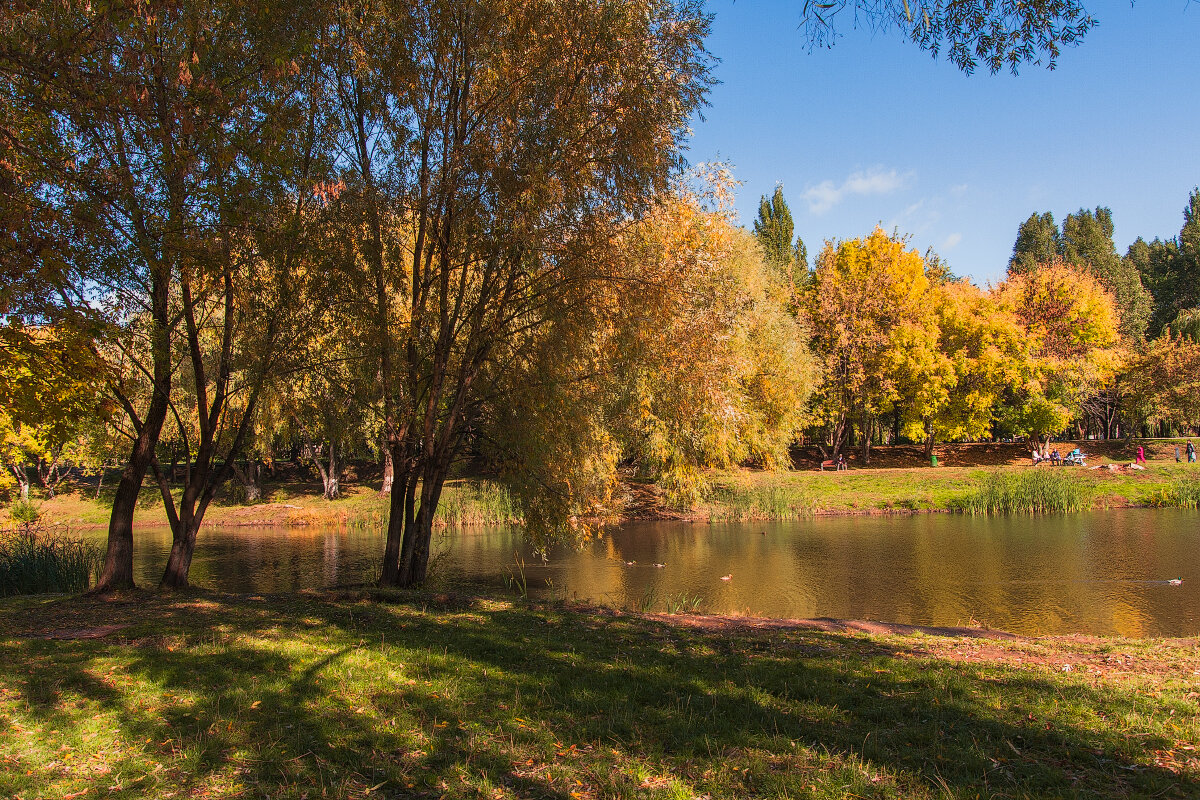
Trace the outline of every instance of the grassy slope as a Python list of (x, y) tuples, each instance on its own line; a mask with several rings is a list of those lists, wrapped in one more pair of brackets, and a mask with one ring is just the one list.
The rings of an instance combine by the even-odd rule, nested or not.
[(1132, 642), (1071, 639), (1013, 640), (858, 634), (743, 626), (717, 630), (607, 611), (531, 607), (492, 600), (378, 603), (359, 597), (242, 597), (197, 594), (178, 597), (18, 599), (0, 603), (0, 797), (452, 797), (639, 798), (744, 797), (1194, 797), (1200, 795), (1200, 706), (1195, 689), (1200, 659), (1195, 642)]

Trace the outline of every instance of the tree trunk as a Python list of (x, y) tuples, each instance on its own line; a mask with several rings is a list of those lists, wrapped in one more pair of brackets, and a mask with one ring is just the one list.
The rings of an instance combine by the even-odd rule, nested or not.
[(874, 431), (874, 419), (864, 415), (862, 427), (862, 449), (863, 465), (869, 464), (871, 442)]
[(391, 493), (394, 481), (394, 461), (390, 448), (385, 446), (384, 453), (384, 465), (382, 483), (379, 495), (387, 495)]
[(27, 468), (23, 465), (10, 467), (10, 470), (16, 479), (19, 489), (19, 494), (21, 502), (28, 502), (29, 498), (30, 483)]
[(241, 483), (245, 496), (245, 502), (253, 504), (260, 502), (262, 495), (261, 479), (262, 475), (262, 466), (257, 458), (249, 458), (244, 468), (236, 463), (231, 463), (231, 468)]
[(926, 439), (924, 449), (924, 455), (927, 460), (932, 457), (935, 443), (934, 434), (932, 426), (927, 424), (926, 427)]
[(153, 458), (153, 452), (168, 409), (169, 378), (160, 387), (156, 387), (145, 421), (135, 441), (131, 455), (116, 489), (109, 524), (107, 548), (101, 574), (93, 591), (98, 592), (135, 587), (133, 576), (133, 517), (145, 474)]

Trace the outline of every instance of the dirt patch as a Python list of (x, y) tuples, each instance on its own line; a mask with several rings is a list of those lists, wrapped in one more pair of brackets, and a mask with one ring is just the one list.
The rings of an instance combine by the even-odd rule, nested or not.
[(130, 624), (111, 624), (96, 627), (71, 629), (61, 629), (45, 632), (28, 634), (28, 638), (51, 640), (68, 640), (97, 639), (106, 637), (116, 632), (129, 628)]
[(715, 631), (808, 629), (839, 633), (858, 632), (879, 635), (905, 635), (922, 634), (930, 636), (977, 638), (984, 639), (1017, 640), (1023, 638), (1007, 632), (981, 628), (957, 627), (921, 626), (865, 620), (849, 620), (829, 618), (803, 619), (777, 619), (694, 614), (645, 614), (649, 618), (662, 620), (681, 626)]

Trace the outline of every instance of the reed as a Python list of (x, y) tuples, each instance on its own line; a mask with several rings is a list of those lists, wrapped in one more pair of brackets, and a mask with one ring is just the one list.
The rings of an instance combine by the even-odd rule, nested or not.
[(735, 521), (750, 520), (786, 520), (811, 516), (816, 513), (818, 504), (809, 491), (805, 487), (770, 485), (715, 486), (712, 493), (710, 518)]
[(25, 524), (17, 530), (0, 535), (0, 596), (51, 593), (72, 593), (86, 591), (100, 566), (101, 554), (97, 545), (77, 539), (45, 533), (32, 524)]
[(1017, 472), (996, 470), (984, 473), (976, 487), (950, 503), (951, 510), (974, 515), (1007, 514), (1071, 513), (1087, 510), (1092, 506), (1096, 491), (1094, 486), (1067, 470), (1035, 469)]
[(1200, 477), (1194, 476), (1176, 478), (1171, 484), (1157, 489), (1148, 496), (1147, 500), (1148, 504), (1157, 507), (1192, 509), (1200, 508)]

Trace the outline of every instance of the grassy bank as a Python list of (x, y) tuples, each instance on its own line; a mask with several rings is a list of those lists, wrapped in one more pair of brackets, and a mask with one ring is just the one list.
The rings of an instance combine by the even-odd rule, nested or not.
[(27, 798), (237, 797), (662, 798), (789, 797), (793, 798), (1184, 797), (1200, 794), (1200, 709), (1195, 691), (1200, 656), (1194, 641), (1142, 642), (1063, 639), (1018, 640), (847, 632), (733, 623), (700, 617), (644, 617), (612, 611), (527, 606), (494, 600), (409, 598), (387, 603), (351, 596), (240, 597), (200, 594), (178, 597), (0, 600), (0, 725), (0, 796)]
[[(1089, 465), (1103, 468), (1031, 466), (1020, 444), (957, 445), (943, 453), (942, 466), (914, 465), (920, 448), (876, 448), (871, 467), (840, 472), (797, 469), (785, 472), (741, 470), (710, 473), (711, 490), (698, 508), (668, 509), (655, 486), (632, 483), (612, 510), (614, 517), (691, 519), (701, 521), (788, 519), (820, 514), (853, 514), (922, 511), (966, 511), (972, 513), (1048, 512), (1131, 506), (1195, 507), (1200, 495), (1200, 466), (1174, 463), (1171, 441), (1147, 446), (1151, 460), (1145, 470), (1130, 470), (1123, 456), (1128, 443), (1091, 443)], [(290, 479), (266, 484), (266, 502), (245, 506), (233, 490), (217, 498), (206, 517), (206, 524), (225, 526), (260, 525), (312, 525), (381, 526), (387, 517), (389, 498), (378, 495), (378, 485), (367, 480), (346, 482), (344, 498), (328, 502), (321, 497), (319, 482)], [(448, 481), (438, 508), (439, 525), (521, 524), (520, 505), (498, 484), (485, 479), (467, 478)], [(98, 527), (107, 525), (111, 495), (106, 492), (98, 499), (85, 487), (39, 504), (48, 519), (74, 527)], [(145, 488), (134, 519), (138, 525), (164, 525), (166, 521), (157, 489)]]

